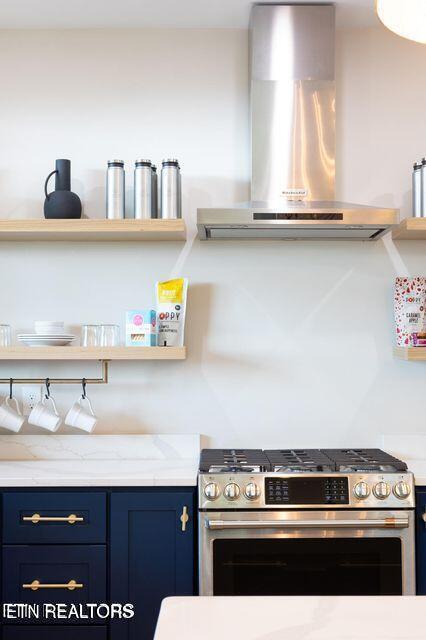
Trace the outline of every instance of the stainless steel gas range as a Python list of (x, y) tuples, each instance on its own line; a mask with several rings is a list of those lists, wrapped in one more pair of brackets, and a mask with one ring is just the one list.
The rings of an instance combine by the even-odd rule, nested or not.
[(415, 595), (414, 507), (415, 501), (413, 474), (408, 471), (405, 463), (377, 449), (257, 450), (228, 450), (206, 449), (201, 452), (199, 479), (199, 501), (200, 595)]

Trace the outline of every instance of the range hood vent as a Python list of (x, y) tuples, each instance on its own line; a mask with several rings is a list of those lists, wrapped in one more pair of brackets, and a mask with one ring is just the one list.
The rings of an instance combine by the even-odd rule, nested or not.
[(200, 239), (337, 239), (376, 240), (400, 221), (397, 210), (335, 202), (335, 150), (334, 5), (255, 4), (252, 9), (250, 27), (251, 110), (252, 177), (251, 186), (251, 202), (229, 207), (199, 209), (197, 219)]

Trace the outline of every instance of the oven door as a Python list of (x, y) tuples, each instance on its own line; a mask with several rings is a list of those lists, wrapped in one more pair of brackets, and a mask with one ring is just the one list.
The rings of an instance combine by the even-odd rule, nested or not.
[(200, 512), (200, 595), (415, 595), (414, 511), (336, 511)]

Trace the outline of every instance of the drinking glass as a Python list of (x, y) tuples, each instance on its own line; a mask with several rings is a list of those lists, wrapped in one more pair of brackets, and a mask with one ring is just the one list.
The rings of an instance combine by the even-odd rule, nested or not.
[(0, 324), (0, 347), (10, 347), (11, 345), (11, 329), (10, 325), (4, 324)]
[(81, 346), (86, 347), (95, 347), (100, 346), (99, 337), (99, 326), (92, 324), (82, 325), (81, 340)]
[(118, 346), (120, 342), (120, 329), (118, 325), (110, 324), (101, 324), (100, 327), (100, 346), (107, 347)]

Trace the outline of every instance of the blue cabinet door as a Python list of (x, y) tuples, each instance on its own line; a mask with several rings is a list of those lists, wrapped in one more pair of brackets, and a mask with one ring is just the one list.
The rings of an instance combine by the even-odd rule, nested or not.
[[(111, 622), (111, 640), (152, 640), (154, 633), (160, 606), (164, 597), (175, 595), (193, 595), (195, 579), (194, 572), (194, 494), (192, 490), (173, 492), (163, 492), (159, 490), (133, 493), (113, 493), (111, 497), (111, 602), (133, 603), (136, 615), (129, 621)], [(188, 516), (188, 521), (183, 526), (182, 519), (186, 521), (185, 512)]]
[(3, 544), (86, 544), (106, 543), (106, 493), (81, 491), (75, 492), (43, 491), (29, 492), (6, 492), (3, 497)]
[(416, 491), (416, 553), (417, 575), (417, 595), (426, 595), (426, 523), (423, 517), (426, 512), (426, 487), (419, 487)]
[[(89, 603), (104, 603), (106, 598), (106, 547), (101, 545), (3, 545), (3, 573), (2, 580), (4, 602), (17, 603), (38, 604), (42, 612), (44, 603), (84, 604)], [(54, 620), (50, 617), (45, 624), (64, 623), (64, 620)], [(71, 622), (87, 624), (87, 622), (72, 618)], [(24, 624), (21, 620), (15, 620), (15, 624)], [(93, 622), (102, 624), (104, 620), (94, 620)], [(30, 618), (26, 623), (33, 624)], [(40, 623), (44, 622), (41, 617)]]
[(76, 631), (76, 627), (66, 626), (61, 627), (59, 632), (57, 628), (49, 626), (32, 626), (30, 627), (4, 627), (3, 634), (3, 640), (58, 640), (58, 636), (62, 640), (107, 640), (107, 627), (79, 627)]

